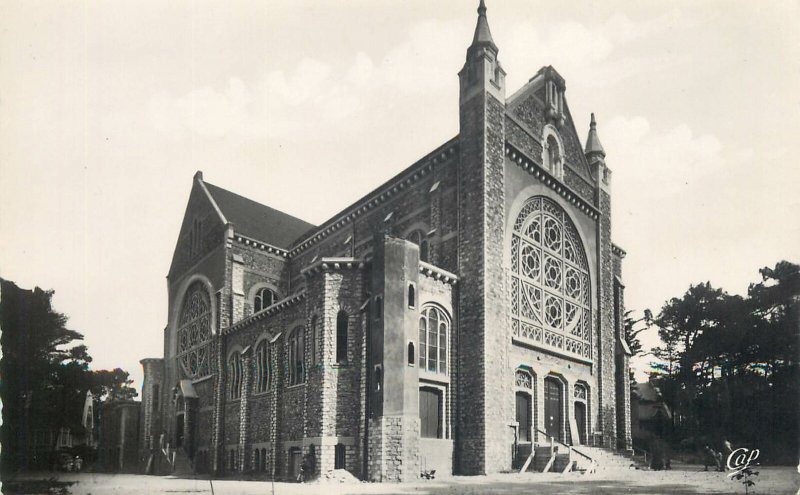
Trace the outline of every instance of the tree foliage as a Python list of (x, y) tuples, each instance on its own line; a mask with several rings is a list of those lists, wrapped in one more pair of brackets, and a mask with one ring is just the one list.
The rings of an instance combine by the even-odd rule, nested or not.
[[(30, 443), (36, 430), (58, 431), (61, 427), (80, 428), (86, 393), (89, 389), (97, 400), (104, 398), (127, 399), (137, 396), (127, 372), (120, 369), (95, 371), (88, 369), (92, 359), (80, 333), (67, 327), (68, 318), (52, 308), (53, 291), (21, 289), (11, 282), (0, 279), (0, 324), (3, 333), (0, 339), (3, 355), (0, 361), (0, 396), (3, 402), (3, 424), (0, 433), (3, 454), (0, 468), (5, 472), (28, 466), (31, 460)], [(56, 438), (52, 437), (54, 451)]]
[(798, 356), (800, 293), (800, 266), (782, 260), (772, 268), (766, 267), (759, 270), (762, 280), (749, 286), (747, 297), (731, 295), (707, 282), (691, 286), (683, 296), (666, 301), (654, 322), (662, 344), (652, 350), (658, 361), (652, 365), (652, 375), (673, 412), (673, 440), (704, 437), (709, 441), (719, 442), (724, 437), (762, 449), (773, 460), (797, 455), (799, 379)]

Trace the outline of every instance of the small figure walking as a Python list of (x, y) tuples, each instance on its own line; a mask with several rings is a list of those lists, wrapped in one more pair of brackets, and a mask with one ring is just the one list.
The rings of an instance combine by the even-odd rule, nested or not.
[(708, 467), (712, 462), (715, 464), (717, 472), (721, 470), (721, 464), (720, 462), (721, 458), (721, 454), (718, 453), (711, 449), (709, 445), (705, 445), (704, 450), (704, 471), (708, 471)]
[(307, 457), (308, 456), (304, 456), (300, 466), (300, 471), (297, 477), (297, 481), (301, 483), (304, 483), (306, 478), (309, 467)]
[(728, 461), (733, 451), (731, 442), (726, 438), (723, 443), (723, 470), (727, 471)]

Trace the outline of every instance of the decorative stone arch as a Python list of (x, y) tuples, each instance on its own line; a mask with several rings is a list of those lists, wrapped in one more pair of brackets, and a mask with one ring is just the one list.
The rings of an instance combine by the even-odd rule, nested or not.
[[(542, 152), (541, 161), (543, 168), (559, 180), (563, 180), (565, 161), (566, 157), (564, 144), (556, 128), (551, 124), (546, 124), (543, 129), (541, 142), (543, 150)], [(553, 149), (554, 145), (556, 149)]]
[(177, 347), (177, 330), (179, 326), (179, 321), (185, 302), (186, 294), (193, 283), (200, 282), (205, 287), (209, 297), (211, 314), (211, 331), (213, 335), (219, 334), (218, 321), (218, 309), (213, 285), (208, 277), (202, 274), (194, 274), (182, 281), (175, 295), (169, 317), (170, 337), (170, 352), (173, 357), (176, 353)]
[(504, 269), (509, 269), (511, 265), (510, 259), (511, 245), (515, 222), (527, 203), (538, 196), (547, 198), (560, 206), (575, 229), (584, 248), (589, 270), (592, 301), (592, 308), (598, 308), (598, 303), (596, 299), (598, 274), (597, 260), (594, 254), (596, 246), (596, 234), (587, 230), (578, 218), (581, 213), (575, 209), (561, 196), (543, 185), (535, 184), (526, 187), (518, 193), (508, 208), (509, 214), (506, 221), (503, 256)]
[[(193, 274), (185, 279), (179, 286), (172, 304), (170, 319), (169, 352), (171, 357), (176, 357), (178, 362), (178, 368), (187, 378), (196, 379), (213, 374), (215, 366), (211, 345), (214, 336), (219, 334), (219, 321), (218, 317), (219, 307), (219, 302), (213, 289), (213, 285), (208, 277), (202, 274)], [(202, 288), (200, 289), (208, 299), (208, 316), (209, 320), (208, 327), (209, 334), (207, 339), (199, 344), (194, 344), (185, 349), (178, 349), (181, 330), (192, 332), (196, 329), (188, 330), (187, 323), (180, 323), (187, 303), (187, 297), (195, 286)], [(207, 363), (207, 374), (201, 374), (202, 367), (198, 367), (195, 373), (186, 370), (192, 367), (192, 363), (199, 363), (204, 352)]]
[(277, 286), (269, 282), (262, 282), (264, 281), (253, 284), (250, 288), (247, 295), (247, 302), (250, 308), (251, 314), (255, 314), (255, 298), (258, 292), (262, 289), (266, 288), (272, 291), (275, 296), (275, 300), (273, 303), (278, 301), (282, 299), (283, 297)]
[[(537, 375), (533, 368), (527, 365), (521, 364), (514, 369), (514, 384), (513, 388), (515, 404), (515, 421), (517, 425), (516, 434), (516, 438), (517, 442), (527, 443), (536, 441), (538, 432), (537, 389)], [(520, 424), (520, 417), (521, 413), (520, 409), (519, 396), (522, 394), (528, 396), (527, 425)]]
[[(597, 346), (597, 259), (592, 254), (596, 248), (596, 240), (578, 220), (572, 208), (558, 195), (540, 185), (532, 185), (524, 189), (517, 195), (509, 209), (504, 247), (504, 266), (509, 286), (508, 301), (514, 338), (534, 346), (544, 348), (561, 356), (585, 362), (592, 362)], [(545, 298), (554, 300), (554, 306), (560, 307), (558, 320), (545, 323), (543, 312), (539, 322), (531, 316), (523, 315), (527, 321), (523, 322), (521, 318), (523, 301), (521, 296), (517, 300), (517, 292), (522, 293), (524, 283), (528, 285), (538, 285), (527, 289), (543, 296), (536, 307), (532, 301), (528, 307), (535, 307), (538, 314), (547, 302)], [(534, 269), (546, 272), (546, 261), (553, 260), (557, 271), (557, 285), (545, 287), (544, 280), (534, 281), (523, 274), (523, 256), (527, 250), (540, 252), (541, 266)], [(538, 216), (545, 227), (551, 222), (557, 232), (559, 247), (545, 249), (547, 228), (541, 231), (541, 240), (529, 239), (528, 225)], [(566, 317), (568, 308), (572, 310), (571, 316)], [(521, 307), (515, 306), (518, 300)]]
[[(572, 441), (573, 445), (579, 444), (587, 445), (591, 436), (591, 387), (588, 382), (579, 379), (572, 383), (571, 392), (569, 401), (572, 405), (573, 414), (570, 418), (575, 424), (572, 433)], [(583, 416), (583, 423), (580, 422), (579, 416)]]

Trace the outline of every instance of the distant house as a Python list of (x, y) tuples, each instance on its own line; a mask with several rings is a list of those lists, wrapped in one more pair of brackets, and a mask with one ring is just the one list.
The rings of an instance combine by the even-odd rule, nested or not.
[(43, 425), (32, 430), (28, 447), (30, 462), (30, 467), (39, 468), (63, 467), (58, 464), (58, 456), (69, 455), (75, 455), (77, 447), (85, 446), (91, 448), (95, 448), (94, 432), (93, 399), (91, 392), (87, 391), (81, 421), (76, 418), (68, 418), (66, 422), (59, 427)]
[(663, 436), (671, 424), (672, 416), (671, 410), (664, 401), (660, 391), (652, 382), (636, 383), (631, 398), (631, 420), (632, 436), (634, 440), (644, 440), (654, 436)]

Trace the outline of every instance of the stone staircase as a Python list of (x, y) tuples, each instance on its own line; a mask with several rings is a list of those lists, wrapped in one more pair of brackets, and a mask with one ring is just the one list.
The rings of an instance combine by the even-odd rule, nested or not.
[(190, 476), (194, 474), (194, 470), (192, 462), (182, 448), (178, 448), (175, 452), (172, 476), (181, 477)]
[(573, 458), (577, 463), (576, 470), (585, 470), (590, 469), (591, 462), (579, 454), (584, 454), (589, 457), (594, 461), (594, 471), (599, 473), (610, 472), (618, 472), (622, 470), (641, 469), (644, 467), (640, 457), (635, 457), (630, 453), (597, 447), (581, 446), (577, 446), (573, 448)]

